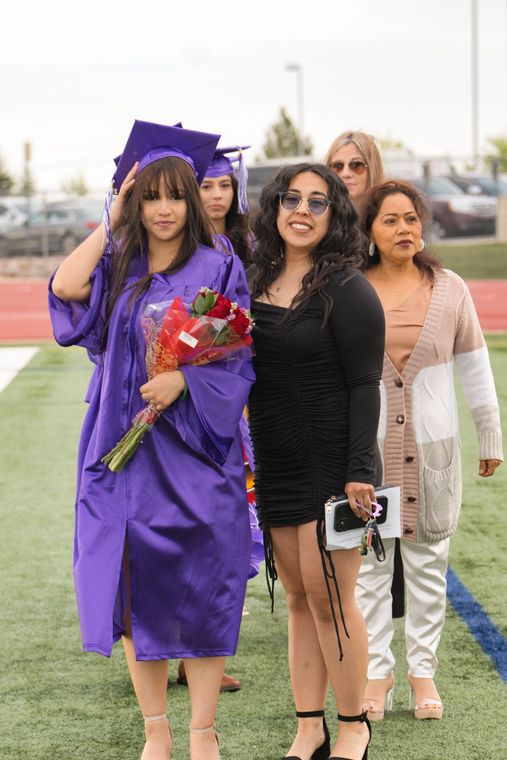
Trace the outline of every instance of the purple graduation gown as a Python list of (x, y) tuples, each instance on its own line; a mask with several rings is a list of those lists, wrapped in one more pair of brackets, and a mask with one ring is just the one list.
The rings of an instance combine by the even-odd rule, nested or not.
[[(137, 660), (151, 660), (235, 654), (250, 560), (251, 542), (239, 421), (255, 376), (250, 357), (225, 360), (198, 367), (181, 366), (189, 389), (186, 398), (178, 400), (162, 414), (122, 473), (112, 473), (100, 460), (129, 428), (133, 415), (144, 405), (138, 388), (146, 382), (145, 345), (139, 321), (146, 305), (180, 296), (189, 303), (201, 286), (209, 286), (248, 308), (249, 296), (243, 268), (239, 258), (201, 245), (183, 269), (170, 275), (154, 274), (148, 292), (131, 305), (125, 288), (115, 306), (109, 326), (106, 350), (100, 351), (109, 283), (109, 257), (103, 256), (91, 277), (92, 291), (86, 304), (59, 300), (49, 289), (49, 304), (55, 338), (62, 345), (82, 345), (98, 364), (79, 444), (74, 553), (74, 577), (84, 650), (110, 656), (113, 642), (120, 639), (128, 596), (122, 559), (126, 538), (128, 542), (132, 631)], [(132, 267), (126, 287), (148, 272), (146, 258), (140, 258)]]

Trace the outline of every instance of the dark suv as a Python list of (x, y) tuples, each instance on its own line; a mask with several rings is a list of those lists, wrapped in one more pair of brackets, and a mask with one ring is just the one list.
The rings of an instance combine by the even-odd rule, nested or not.
[(507, 195), (507, 180), (500, 177), (496, 180), (491, 176), (485, 175), (475, 176), (453, 175), (448, 175), (446, 178), (448, 179), (469, 195), (483, 195), (494, 196)]
[(496, 222), (496, 199), (483, 195), (468, 195), (455, 184), (445, 177), (433, 177), (427, 181), (419, 179), (410, 181), (426, 196), (429, 209), (432, 217), (431, 234), (434, 239), (452, 236), (494, 235)]

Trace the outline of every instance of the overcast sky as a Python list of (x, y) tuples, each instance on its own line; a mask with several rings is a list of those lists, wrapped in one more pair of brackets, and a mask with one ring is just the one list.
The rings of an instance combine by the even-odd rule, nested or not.
[[(402, 140), (406, 146), (423, 155), (471, 155), (473, 150), (471, 112), (471, 0), (252, 0), (248, 2), (188, 0), (177, 5), (172, 0), (64, 2), (60, 0), (12, 2), (2, 11), (0, 58), (0, 154), (11, 173), (20, 174), (25, 140), (32, 142), (32, 169), (38, 188), (57, 189), (62, 181), (82, 173), (90, 187), (103, 190), (113, 173), (112, 157), (121, 151), (135, 118), (163, 123), (183, 122), (184, 126), (223, 134), (222, 143), (251, 143), (250, 160), (261, 151), (267, 129), (276, 119), (282, 105), (297, 119), (296, 75), (285, 68), (289, 62), (302, 66), (304, 87), (304, 131), (314, 142), (316, 159), (320, 159), (335, 136), (346, 129), (362, 129), (379, 136)], [(507, 133), (507, 0), (479, 0), (480, 144), (484, 149), (488, 137)]]

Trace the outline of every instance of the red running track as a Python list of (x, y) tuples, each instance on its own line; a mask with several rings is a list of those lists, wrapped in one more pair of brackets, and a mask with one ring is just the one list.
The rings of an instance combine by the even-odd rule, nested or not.
[[(0, 279), (0, 342), (39, 342), (53, 339), (47, 307), (47, 279), (21, 279)], [(484, 331), (507, 331), (507, 280), (476, 280), (468, 282), (481, 324)]]

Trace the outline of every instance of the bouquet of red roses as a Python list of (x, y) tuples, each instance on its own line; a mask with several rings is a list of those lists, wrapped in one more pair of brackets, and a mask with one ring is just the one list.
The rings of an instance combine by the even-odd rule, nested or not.
[[(149, 305), (141, 317), (141, 324), (146, 343), (146, 369), (149, 380), (161, 372), (176, 370), (181, 364), (202, 365), (232, 356), (252, 343), (251, 332), (254, 323), (250, 312), (216, 291), (202, 287), (189, 307), (178, 297), (171, 301)], [(132, 457), (145, 435), (154, 425), (160, 414), (150, 403), (137, 413), (133, 419), (131, 427), (111, 451), (101, 459), (113, 472), (120, 472)]]

